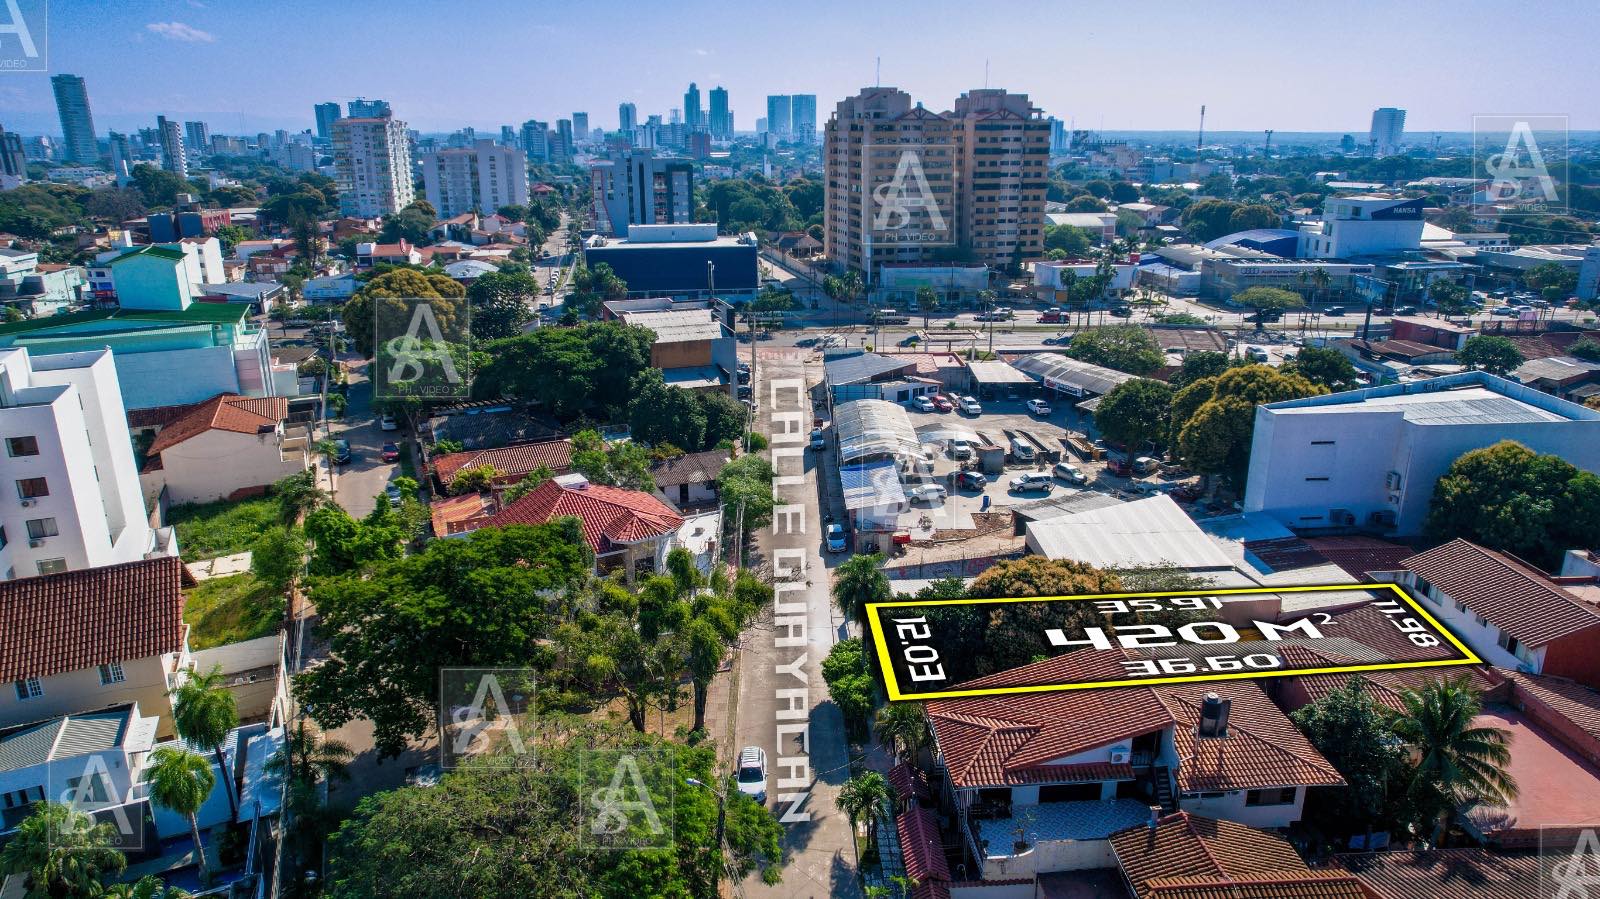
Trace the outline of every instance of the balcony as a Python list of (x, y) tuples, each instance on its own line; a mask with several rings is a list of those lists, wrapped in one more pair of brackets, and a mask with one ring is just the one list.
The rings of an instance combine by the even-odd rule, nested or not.
[(963, 813), (967, 838), (980, 861), (982, 880), (1024, 879), (1045, 873), (1106, 867), (1114, 863), (1108, 838), (1113, 833), (1147, 823), (1152, 812), (1146, 803), (1130, 799), (1056, 802), (1013, 806), (1005, 817), (975, 818)]

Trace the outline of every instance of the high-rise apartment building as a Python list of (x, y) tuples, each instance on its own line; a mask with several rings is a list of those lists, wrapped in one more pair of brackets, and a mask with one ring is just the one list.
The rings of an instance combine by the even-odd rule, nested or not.
[(27, 181), (26, 160), (20, 135), (14, 132), (8, 132), (0, 126), (0, 189), (9, 190), (21, 185)]
[(526, 156), (519, 148), (501, 146), (492, 140), (478, 139), (472, 148), (444, 150), (424, 156), (421, 160), (425, 194), (440, 216), (445, 218), (469, 212), (488, 214), (508, 205), (527, 205), (529, 198)]
[(528, 159), (532, 161), (546, 162), (550, 160), (550, 131), (548, 123), (535, 120), (529, 120), (522, 125), (520, 132), (521, 147)]
[(596, 232), (614, 236), (626, 236), (630, 225), (649, 224), (687, 224), (693, 222), (694, 190), (693, 166), (688, 160), (670, 157), (658, 157), (650, 148), (636, 148), (614, 151), (608, 160), (595, 163), (591, 169), (591, 188)]
[(179, 122), (168, 119), (164, 116), (158, 116), (157, 125), (163, 169), (185, 178), (188, 176), (188, 163), (183, 130)]
[(108, 149), (112, 173), (120, 179), (129, 178), (135, 159), (127, 134), (112, 131), (108, 135)]
[(519, 147), (516, 128), (511, 125), (502, 125), (500, 132), (500, 137), (498, 143), (502, 146), (515, 148)]
[(733, 136), (732, 114), (729, 108), (728, 90), (719, 85), (709, 92), (708, 130), (714, 140), (731, 140)]
[(701, 103), (701, 95), (696, 83), (691, 82), (684, 96), (684, 123), (690, 131), (703, 130), (705, 126)]
[(625, 134), (631, 134), (637, 126), (637, 108), (635, 104), (630, 102), (619, 103), (619, 130)]
[(910, 95), (895, 88), (873, 87), (839, 103), (825, 127), (825, 251), (837, 267), (863, 271), (870, 280), (885, 263), (925, 263), (955, 247), (993, 268), (1005, 268), (1042, 252), (1045, 197), (1048, 176), (1049, 124), (1024, 95), (984, 88), (959, 97), (952, 112), (936, 113), (912, 102)]
[(393, 115), (389, 102), (385, 100), (368, 100), (364, 98), (357, 98), (347, 103), (348, 118), (379, 118)]
[(1400, 148), (1403, 136), (1406, 110), (1386, 107), (1377, 109), (1373, 112), (1369, 138), (1374, 155), (1383, 156), (1393, 155)]
[(415, 199), (411, 167), (410, 139), (405, 123), (386, 115), (376, 117), (346, 118), (335, 121), (333, 132), (334, 161), (341, 214), (348, 216), (372, 218), (394, 213), (410, 204)]
[(574, 139), (577, 141), (586, 141), (589, 136), (589, 129), (588, 114), (585, 112), (574, 112), (572, 116), (572, 124)]
[(78, 75), (60, 74), (52, 77), (51, 81), (63, 134), (66, 161), (93, 164), (99, 161), (99, 154), (88, 96), (84, 79)]
[(185, 148), (188, 155), (192, 158), (196, 158), (205, 154), (210, 144), (209, 126), (204, 122), (198, 121), (186, 121), (184, 125)]
[(570, 162), (575, 154), (574, 124), (570, 119), (560, 119), (557, 123), (557, 128), (551, 151), (552, 159), (565, 162)]
[(792, 99), (790, 95), (768, 95), (767, 100), (767, 126), (766, 130), (782, 139), (786, 139), (791, 135), (792, 121)]
[(794, 141), (805, 144), (814, 144), (816, 139), (816, 95), (795, 94), (790, 99), (791, 110), (790, 131)]
[(341, 117), (340, 105), (336, 102), (327, 102), (314, 105), (314, 111), (317, 137), (322, 140), (331, 140), (333, 123)]

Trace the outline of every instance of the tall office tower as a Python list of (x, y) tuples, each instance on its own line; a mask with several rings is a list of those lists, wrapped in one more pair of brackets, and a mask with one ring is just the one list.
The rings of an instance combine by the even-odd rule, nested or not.
[(529, 198), (526, 155), (518, 148), (500, 146), (488, 139), (480, 139), (470, 148), (444, 150), (424, 156), (421, 161), (426, 198), (443, 218), (470, 212), (490, 214), (507, 205), (527, 206)]
[(1070, 139), (1065, 122), (1052, 116), (1046, 118), (1050, 125), (1050, 150), (1052, 154), (1061, 154), (1070, 151)]
[(163, 116), (158, 116), (157, 127), (160, 137), (161, 159), (163, 169), (185, 178), (188, 176), (188, 163), (182, 127), (179, 122), (167, 119)]
[(637, 126), (637, 109), (635, 104), (630, 102), (619, 103), (619, 130), (625, 133), (631, 133)]
[(635, 148), (614, 150), (609, 159), (597, 162), (591, 168), (591, 189), (595, 226), (598, 233), (626, 237), (630, 225), (651, 224), (685, 224), (693, 221), (694, 189), (693, 165), (686, 159), (670, 157), (658, 157), (650, 148)]
[(816, 95), (795, 94), (791, 98), (791, 133), (794, 141), (805, 144), (814, 144), (816, 139)]
[(146, 154), (159, 153), (160, 143), (160, 130), (156, 128), (140, 128), (138, 132), (138, 142), (140, 147)]
[(792, 99), (790, 95), (768, 95), (767, 100), (767, 131), (779, 137), (786, 139), (792, 135)]
[(338, 119), (334, 124), (333, 143), (337, 187), (341, 212), (345, 216), (373, 218), (397, 212), (415, 199), (411, 167), (411, 141), (405, 123), (387, 115), (375, 117)]
[(709, 92), (708, 130), (714, 140), (731, 140), (733, 136), (732, 120), (727, 90), (719, 85)]
[(14, 132), (7, 132), (0, 126), (0, 189), (7, 190), (12, 189), (27, 181), (26, 160), (20, 135)]
[(573, 159), (575, 152), (574, 130), (573, 123), (570, 119), (560, 119), (557, 123), (557, 129), (551, 152), (552, 159), (569, 162)]
[(204, 122), (196, 121), (189, 121), (184, 123), (185, 148), (188, 155), (197, 158), (205, 154), (210, 142), (208, 125)]
[(701, 94), (696, 84), (692, 82), (684, 96), (684, 123), (690, 131), (704, 130), (705, 126), (701, 103)]
[(92, 165), (100, 160), (90, 106), (84, 79), (77, 75), (61, 74), (53, 76), (51, 80), (64, 139), (66, 161)]
[(668, 124), (680, 124), (683, 120), (681, 115), (681, 111), (677, 108), (671, 108), (669, 111), (669, 117)]
[(1406, 112), (1404, 109), (1386, 107), (1377, 109), (1372, 114), (1370, 133), (1370, 142), (1375, 155), (1382, 156), (1392, 155), (1400, 148), (1403, 135)]
[(839, 103), (825, 127), (825, 242), (827, 255), (838, 265), (874, 277), (884, 263), (927, 263), (949, 246), (965, 247), (984, 263), (998, 270), (1041, 253), (1048, 166), (1049, 124), (1025, 96), (1000, 90), (976, 90), (957, 98), (953, 112), (941, 114), (913, 104), (910, 95), (895, 88), (874, 87)]
[(550, 160), (550, 135), (548, 123), (535, 120), (529, 120), (522, 125), (520, 133), (521, 147), (528, 159), (534, 161), (545, 162)]
[(589, 136), (589, 131), (588, 116), (586, 112), (574, 112), (572, 115), (572, 122), (574, 137), (575, 141), (586, 141)]
[(517, 131), (512, 125), (502, 125), (500, 132), (500, 137), (498, 142), (501, 146), (518, 148)]
[(342, 116), (340, 106), (336, 101), (316, 104), (314, 108), (316, 127), (316, 136), (322, 140), (331, 140), (333, 123)]
[(368, 100), (360, 97), (347, 103), (348, 117), (353, 119), (364, 118), (378, 118), (393, 115), (389, 102), (385, 100)]

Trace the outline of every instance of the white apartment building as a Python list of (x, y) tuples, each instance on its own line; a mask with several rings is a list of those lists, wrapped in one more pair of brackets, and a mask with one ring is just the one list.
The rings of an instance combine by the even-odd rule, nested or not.
[(1589, 409), (1486, 373), (1476, 371), (1419, 381), (1389, 385), (1257, 406), (1243, 512), (1265, 512), (1295, 531), (1358, 527), (1403, 537), (1422, 534), (1435, 483), (1463, 453), (1512, 439), (1539, 453), (1558, 455), (1579, 468), (1600, 473), (1600, 410)]
[(1404, 109), (1386, 107), (1374, 110), (1372, 117), (1369, 138), (1373, 152), (1380, 156), (1394, 155), (1399, 149), (1403, 138), (1406, 113)]
[(415, 199), (411, 168), (411, 149), (406, 124), (387, 116), (366, 118), (346, 118), (335, 121), (333, 131), (335, 169), (341, 214), (349, 217), (374, 218), (397, 212)]
[(527, 205), (529, 198), (526, 154), (520, 149), (501, 145), (489, 139), (479, 139), (469, 148), (443, 150), (422, 156), (422, 170), (426, 198), (436, 209), (442, 219), (468, 212), (490, 214), (507, 205)]
[(26, 348), (0, 349), (0, 553), (0, 577), (10, 579), (124, 563), (158, 555), (177, 555), (176, 541), (150, 528), (135, 465), (118, 376), (110, 349), (31, 357)]
[(1365, 195), (1326, 199), (1321, 221), (1300, 226), (1297, 256), (1304, 259), (1348, 259), (1363, 255), (1386, 254), (1419, 249), (1422, 244), (1424, 199)]

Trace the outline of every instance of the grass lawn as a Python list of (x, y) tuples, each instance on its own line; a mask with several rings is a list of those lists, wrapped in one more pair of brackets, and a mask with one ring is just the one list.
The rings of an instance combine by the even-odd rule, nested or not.
[(192, 649), (199, 650), (269, 635), (278, 631), (284, 616), (284, 597), (272, 591), (257, 580), (253, 574), (247, 573), (201, 581), (196, 587), (186, 590), (185, 622), (191, 625), (190, 644)]
[(260, 536), (279, 523), (279, 504), (275, 498), (257, 497), (234, 502), (222, 501), (203, 504), (187, 504), (171, 507), (168, 518), (176, 526), (182, 559), (191, 562), (245, 551), (252, 548)]

